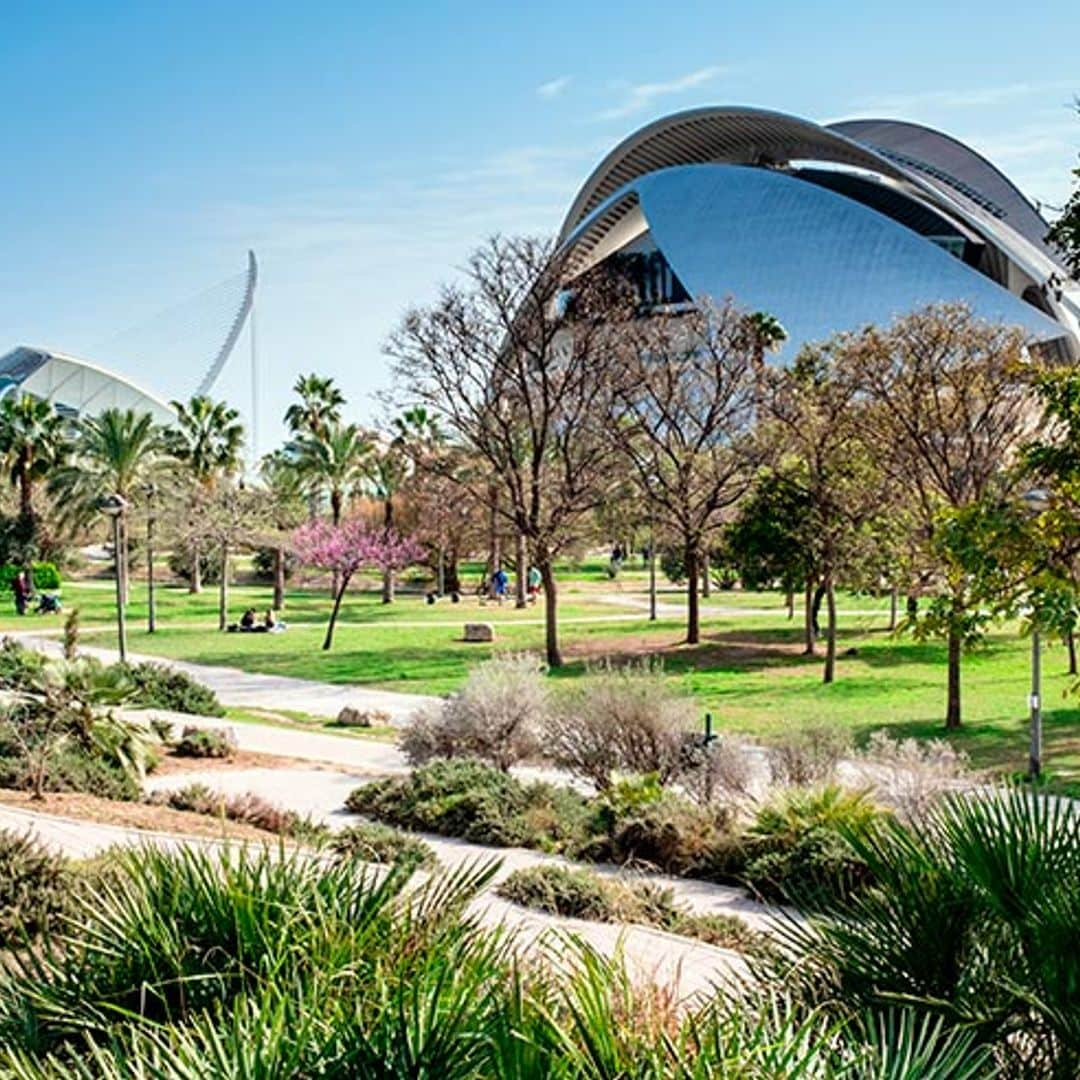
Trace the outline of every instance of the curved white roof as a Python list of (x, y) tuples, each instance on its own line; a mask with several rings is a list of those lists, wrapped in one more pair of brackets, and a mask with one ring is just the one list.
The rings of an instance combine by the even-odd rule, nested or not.
[(0, 397), (17, 390), (52, 402), (60, 412), (73, 416), (82, 414), (95, 415), (110, 407), (148, 412), (161, 424), (172, 423), (176, 414), (165, 401), (143, 389), (127, 378), (87, 361), (49, 350), (20, 345), (0, 358)]
[[(986, 245), (981, 272), (956, 260), (964, 274), (945, 276), (970, 282), (969, 295), (985, 297), (984, 283), (1026, 300), (1014, 311), (1034, 318), (1019, 320), (1044, 330), (1053, 319), (1075, 355), (1080, 353), (1080, 285), (1071, 281), (1057, 254), (1042, 240), (1048, 225), (1001, 172), (970, 148), (939, 132), (898, 121), (852, 120), (826, 127), (783, 113), (747, 107), (706, 107), (678, 113), (653, 122), (627, 137), (604, 158), (583, 184), (563, 223), (559, 238), (572, 275), (603, 259), (650, 229), (640, 181), (668, 170), (697, 165), (757, 166), (759, 171), (811, 179), (805, 165), (815, 163), (856, 173), (882, 192), (932, 211), (962, 235)], [(934, 246), (929, 236), (910, 233), (921, 245)], [(701, 246), (718, 243), (719, 236), (698, 238)], [(712, 228), (720, 230), (728, 225), (712, 215)], [(1037, 295), (1040, 316), (1026, 299)], [(754, 259), (752, 247), (743, 248), (744, 258)], [(709, 280), (721, 285), (715, 272)]]

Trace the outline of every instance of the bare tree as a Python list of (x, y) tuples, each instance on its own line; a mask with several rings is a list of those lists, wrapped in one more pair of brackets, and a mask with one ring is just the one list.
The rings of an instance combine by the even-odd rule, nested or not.
[(946, 727), (957, 728), (961, 721), (960, 655), (973, 623), (973, 609), (982, 600), (972, 594), (970, 568), (957, 561), (942, 561), (938, 534), (948, 522), (948, 512), (963, 512), (995, 503), (1008, 493), (1008, 471), (1039, 420), (1028, 377), (1024, 330), (980, 321), (963, 305), (941, 305), (914, 312), (883, 330), (871, 329), (843, 344), (841, 364), (866, 406), (857, 413), (867, 447), (910, 500), (927, 561), (932, 564), (946, 601), (935, 610), (933, 631), (946, 637), (948, 653)]
[(756, 341), (747, 317), (730, 306), (718, 307), (703, 299), (692, 309), (646, 316), (624, 327), (619, 355), (620, 363), (609, 406), (610, 430), (621, 452), (633, 468), (641, 490), (658, 525), (678, 538), (684, 552), (687, 581), (687, 642), (693, 644), (700, 640), (699, 581), (707, 538), (720, 524), (723, 513), (744, 494), (762, 457), (762, 444), (753, 434), (757, 390)]
[(444, 429), (486, 464), (489, 475), (454, 474), (480, 505), (492, 505), (487, 488), (493, 474), (500, 491), (496, 512), (526, 539), (541, 575), (545, 599), (546, 657), (549, 667), (561, 666), (557, 617), (558, 592), (553, 567), (557, 555), (580, 537), (610, 484), (614, 451), (603, 425), (610, 341), (618, 321), (618, 297), (607, 293), (603, 279), (564, 286), (563, 268), (547, 240), (494, 238), (472, 255), (466, 267), (464, 283), (444, 287), (436, 304), (408, 312), (386, 346), (406, 405), (424, 405), (441, 419)]

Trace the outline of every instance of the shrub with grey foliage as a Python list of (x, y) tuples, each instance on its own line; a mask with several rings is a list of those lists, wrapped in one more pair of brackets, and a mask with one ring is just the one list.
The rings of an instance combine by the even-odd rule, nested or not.
[(422, 709), (412, 717), (401, 734), (399, 744), (411, 765), (417, 766), (438, 758), (470, 757), (490, 763), (503, 771), (539, 752), (539, 736), (549, 709), (549, 695), (544, 680), (544, 666), (536, 657), (528, 654), (504, 654), (483, 662), (472, 670), (461, 690), (436, 706)]

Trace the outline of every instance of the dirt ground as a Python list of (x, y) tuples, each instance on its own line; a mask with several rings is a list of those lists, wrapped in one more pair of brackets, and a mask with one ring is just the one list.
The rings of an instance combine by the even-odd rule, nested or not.
[(73, 819), (142, 830), (218, 839), (237, 839), (263, 841), (279, 839), (275, 835), (254, 827), (199, 814), (144, 803), (115, 801), (80, 793), (47, 793), (42, 801), (34, 801), (28, 792), (0, 788), (0, 804), (30, 811)]

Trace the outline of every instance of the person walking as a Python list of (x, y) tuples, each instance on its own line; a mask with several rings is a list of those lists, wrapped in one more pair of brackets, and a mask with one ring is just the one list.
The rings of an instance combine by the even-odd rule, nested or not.
[(527, 577), (527, 589), (529, 602), (535, 604), (536, 600), (541, 588), (542, 578), (540, 571), (536, 566), (530, 566)]
[(501, 605), (507, 594), (509, 583), (509, 576), (503, 568), (499, 567), (492, 576), (492, 584), (494, 593), (497, 603)]
[(25, 570), (20, 570), (16, 575), (12, 584), (16, 611), (19, 616), (25, 615), (30, 597), (31, 591), (28, 577)]

